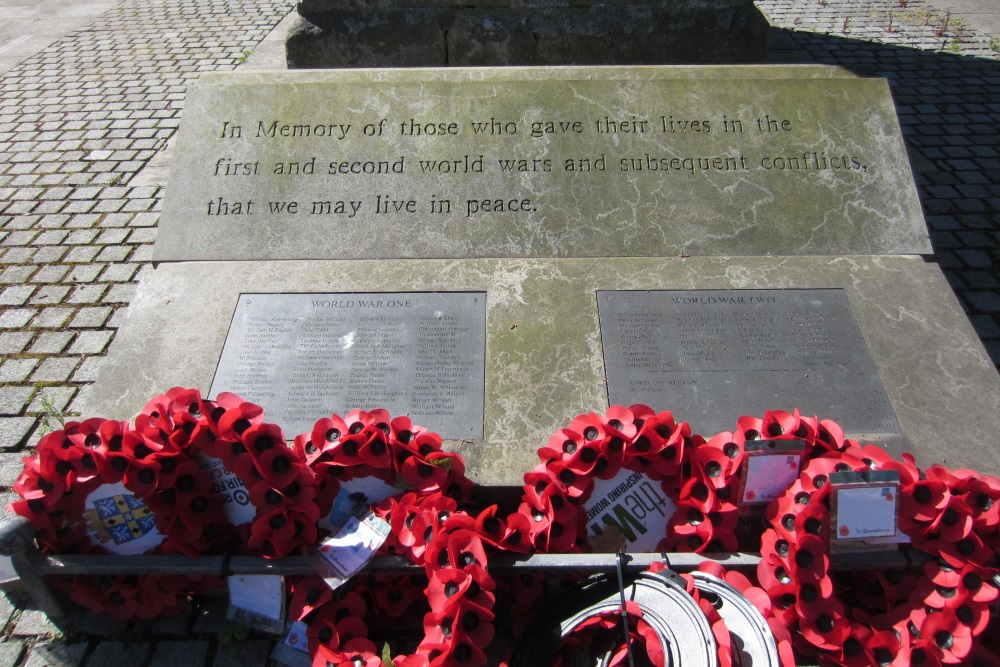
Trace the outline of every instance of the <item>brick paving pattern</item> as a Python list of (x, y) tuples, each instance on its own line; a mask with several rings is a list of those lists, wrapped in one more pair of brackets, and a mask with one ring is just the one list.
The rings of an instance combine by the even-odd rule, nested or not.
[[(23, 456), (57, 412), (67, 411), (94, 377), (149, 260), (162, 194), (159, 188), (131, 185), (135, 176), (175, 131), (187, 86), (203, 71), (234, 68), (291, 8), (292, 0), (126, 0), (86, 28), (60, 40), (0, 78), (0, 501), (7, 502)], [(759, 0), (758, 4), (776, 27), (774, 61), (843, 65), (862, 75), (885, 76), (890, 82), (936, 253), (932, 259), (941, 265), (996, 364), (1000, 358), (1000, 43), (946, 12), (907, 0)], [(179, 617), (127, 624), (86, 616), (74, 634), (68, 637), (13, 593), (0, 596), (0, 665), (156, 665), (206, 667), (266, 665), (271, 640), (257, 634), (242, 642), (220, 642), (225, 605), (206, 599)]]

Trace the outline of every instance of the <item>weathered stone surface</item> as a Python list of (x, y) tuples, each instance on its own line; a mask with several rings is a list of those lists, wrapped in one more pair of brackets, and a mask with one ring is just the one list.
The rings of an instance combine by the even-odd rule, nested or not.
[(370, 3), (353, 0), (305, 0), (298, 5), (300, 20), (286, 38), (286, 56), (292, 68), (524, 65), (718, 63), (758, 62), (766, 58), (769, 48), (769, 26), (757, 8), (748, 0), (655, 2), (608, 0), (569, 2), (562, 0), (489, 0), (471, 3), (456, 0), (400, 2), (385, 0)]
[(796, 406), (804, 414), (823, 414), (846, 430), (869, 438), (900, 434), (899, 426), (843, 289), (710, 290), (598, 291), (597, 299), (610, 404), (669, 405), (702, 433), (732, 429), (732, 414), (763, 414), (778, 396), (795, 396)]
[[(211, 395), (229, 390), (265, 408), (289, 432), (307, 432), (329, 405), (343, 405), (348, 409), (367, 409), (376, 404), (396, 414), (408, 414), (415, 422), (429, 426), (446, 439), (478, 439), (483, 437), (483, 397), (486, 303), (486, 292), (448, 293), (371, 293), (325, 294), (244, 294), (240, 297), (212, 385)], [(4, 455), (0, 454), (0, 483), (4, 478)]]
[(672, 68), (638, 68), (629, 80), (620, 68), (611, 73), (578, 68), (526, 80), (509, 70), (468, 76), (436, 73), (421, 82), (413, 72), (395, 81), (329, 72), (300, 78), (291, 72), (264, 83), (259, 76), (215, 78), (189, 92), (154, 253), (155, 260), (569, 256), (792, 255), (927, 253), (930, 245), (888, 89), (884, 80), (752, 78), (755, 68), (718, 79), (689, 78), (690, 67), (673, 77)]
[[(209, 388), (240, 292), (369, 292), (392, 285), (394, 291), (487, 291), (485, 400), (485, 439), (445, 445), (464, 454), (473, 478), (489, 484), (521, 484), (523, 473), (537, 462), (535, 450), (577, 414), (608, 407), (596, 294), (597, 290), (804, 289), (839, 288), (845, 291), (904, 436), (877, 440), (893, 452), (912, 451), (922, 466), (941, 461), (953, 467), (970, 466), (989, 474), (1000, 474), (1000, 451), (993, 447), (995, 415), (1000, 413), (1000, 378), (938, 268), (915, 257), (834, 257), (726, 258), (490, 259), (450, 260), (268, 262), (204, 262), (160, 265), (143, 281), (93, 390), (82, 404), (83, 417), (131, 418), (151, 397), (174, 385)], [(776, 397), (772, 409), (796, 408), (796, 396)], [(682, 410), (669, 404), (652, 407), (675, 410), (676, 419), (686, 419)], [(343, 411), (344, 406), (330, 405), (327, 412)]]

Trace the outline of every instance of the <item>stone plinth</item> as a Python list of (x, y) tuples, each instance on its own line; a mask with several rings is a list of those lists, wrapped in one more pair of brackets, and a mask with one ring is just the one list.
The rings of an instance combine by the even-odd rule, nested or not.
[[(408, 292), (484, 292), (486, 297), (485, 398), (484, 438), (446, 443), (466, 457), (471, 476), (486, 484), (517, 484), (536, 461), (535, 450), (579, 412), (602, 411), (609, 406), (596, 292), (605, 290), (843, 289), (900, 426), (900, 433), (850, 433), (883, 444), (895, 454), (911, 450), (922, 467), (938, 462), (1000, 474), (1000, 451), (995, 446), (995, 417), (1000, 411), (1000, 378), (939, 269), (915, 257), (830, 257), (397, 260), (266, 262), (198, 262), (161, 265), (145, 277), (101, 372), (82, 405), (83, 415), (126, 419), (137, 413), (148, 399), (174, 385), (195, 386), (208, 393), (241, 293), (311, 293)], [(654, 408), (667, 409), (701, 429), (681, 393)], [(797, 408), (799, 395), (763, 398), (760, 410)], [(326, 405), (326, 412), (343, 412), (358, 405)], [(855, 386), (842, 386), (839, 391), (853, 393)]]
[(363, 2), (352, 0), (302, 0), (297, 8), (301, 19), (286, 38), (287, 59), (292, 68), (626, 64), (723, 63), (762, 62), (769, 50), (769, 25), (750, 0), (679, 0), (675, 1), (557, 0), (516, 0), (464, 2), (457, 0), (418, 0)]

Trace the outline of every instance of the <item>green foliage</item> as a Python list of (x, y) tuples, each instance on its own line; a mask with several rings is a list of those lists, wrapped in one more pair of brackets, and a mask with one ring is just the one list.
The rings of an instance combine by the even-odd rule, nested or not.
[(66, 416), (65, 412), (55, 406), (50, 397), (44, 393), (39, 393), (38, 398), (41, 408), (39, 429), (38, 434), (43, 435), (61, 429), (65, 427)]

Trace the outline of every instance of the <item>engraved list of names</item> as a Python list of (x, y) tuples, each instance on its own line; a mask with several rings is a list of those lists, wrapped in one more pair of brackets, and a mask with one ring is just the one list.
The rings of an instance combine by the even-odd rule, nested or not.
[(271, 420), (281, 425), (288, 437), (310, 430), (318, 418), (355, 409), (387, 408), (393, 416), (404, 415), (450, 439), (483, 439), (486, 293), (340, 293), (336, 294), (242, 294), (239, 300), (212, 386), (211, 395), (228, 390), (265, 407)]
[(732, 428), (741, 415), (762, 415), (765, 410), (799, 408), (803, 414), (836, 420), (847, 432), (857, 434), (899, 434), (898, 422), (843, 289), (836, 289), (757, 290), (598, 291), (598, 304), (610, 403), (628, 405), (640, 403), (670, 412), (706, 436)]

